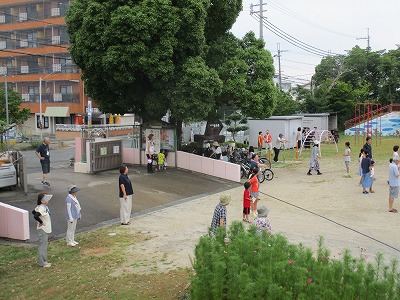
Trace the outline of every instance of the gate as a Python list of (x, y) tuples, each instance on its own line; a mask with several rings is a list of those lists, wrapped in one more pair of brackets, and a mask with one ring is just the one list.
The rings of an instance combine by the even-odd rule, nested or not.
[(122, 140), (109, 140), (105, 141), (95, 141), (89, 142), (90, 148), (90, 173), (113, 169), (117, 169), (121, 166), (122, 162)]

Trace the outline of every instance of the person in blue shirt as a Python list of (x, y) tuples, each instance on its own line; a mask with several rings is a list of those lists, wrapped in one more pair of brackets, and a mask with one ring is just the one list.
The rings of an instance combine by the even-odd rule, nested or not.
[(74, 247), (79, 244), (75, 240), (75, 233), (77, 222), (77, 220), (81, 218), (81, 207), (79, 202), (76, 196), (77, 193), (80, 189), (75, 185), (70, 185), (68, 188), (69, 195), (66, 198), (66, 214), (67, 226), (66, 241), (68, 246)]
[(41, 164), (43, 175), (42, 180), (42, 184), (46, 186), (50, 186), (49, 182), (47, 180), (47, 174), (50, 173), (50, 153), (49, 149), (50, 141), (49, 137), (45, 137), (42, 144), (36, 149), (35, 153), (39, 159)]

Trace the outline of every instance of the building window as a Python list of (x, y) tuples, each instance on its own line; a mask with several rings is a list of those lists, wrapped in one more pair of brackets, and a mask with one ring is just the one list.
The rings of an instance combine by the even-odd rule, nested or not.
[(63, 94), (72, 94), (72, 86), (70, 85), (61, 85), (60, 88), (60, 93)]
[(41, 126), (40, 118), (39, 114), (37, 117), (36, 115), (37, 121), (37, 128), (39, 128), (40, 130), (40, 128), (44, 129), (49, 128), (49, 117), (44, 116), (42, 117), (43, 121), (43, 126)]

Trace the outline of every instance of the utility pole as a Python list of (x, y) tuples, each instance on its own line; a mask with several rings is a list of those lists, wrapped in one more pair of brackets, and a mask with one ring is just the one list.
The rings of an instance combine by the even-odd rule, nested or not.
[[(258, 13), (260, 18), (259, 23), (259, 28), (260, 34), (259, 38), (263, 40), (264, 40), (263, 35), (263, 11), (264, 13), (263, 6), (263, 0), (260, 0), (259, 3), (260, 4), (251, 4), (250, 7), (250, 14), (252, 15), (254, 13)], [(253, 7), (255, 6), (259, 6), (260, 7), (259, 11), (253, 11)]]
[(367, 52), (370, 52), (371, 48), (370, 47), (370, 39), (369, 28), (367, 28), (367, 37), (357, 38), (357, 40), (366, 39), (367, 41)]
[(7, 75), (4, 75), (5, 89), (5, 96), (6, 114), (6, 130), (7, 148), (7, 152), (9, 148), (9, 128), (10, 130), (9, 123), (9, 113), (8, 96), (8, 90)]
[(280, 50), (280, 43), (277, 43), (277, 50), (278, 54), (274, 56), (278, 57), (278, 76), (279, 88), (282, 89), (282, 80), (281, 63), (281, 59), (280, 61), (281, 56), (281, 52), (286, 52), (289, 50)]

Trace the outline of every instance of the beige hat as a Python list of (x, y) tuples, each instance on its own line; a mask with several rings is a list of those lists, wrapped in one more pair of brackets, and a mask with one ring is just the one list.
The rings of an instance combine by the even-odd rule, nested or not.
[(49, 201), (53, 196), (54, 195), (47, 194), (45, 195), (40, 199), (41, 203), (44, 203)]
[(214, 141), (213, 144), (213, 146), (219, 146), (219, 143), (216, 141)]
[(220, 203), (218, 204), (225, 206), (229, 204), (231, 200), (231, 197), (226, 195), (221, 195), (220, 198)]

